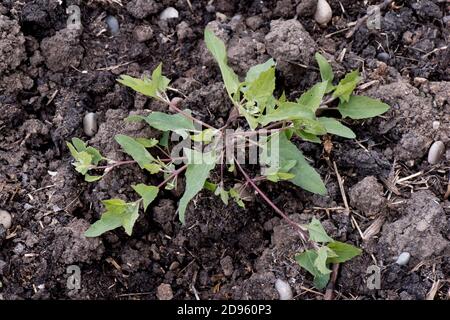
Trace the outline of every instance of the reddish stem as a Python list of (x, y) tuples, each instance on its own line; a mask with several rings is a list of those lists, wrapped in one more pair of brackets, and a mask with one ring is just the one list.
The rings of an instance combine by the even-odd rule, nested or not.
[(178, 108), (177, 106), (181, 101), (183, 99), (179, 98), (175, 98), (171, 100), (169, 104), (169, 109), (172, 109), (179, 113), (185, 117), (191, 120), (200, 124), (201, 125), (210, 129), (217, 130), (217, 129), (202, 121), (198, 119), (197, 119), (189, 114)]
[(188, 165), (187, 164), (182, 167), (181, 167), (172, 173), (170, 176), (157, 186), (157, 188), (161, 188), (163, 186), (175, 177), (186, 169)]
[(248, 175), (237, 161), (235, 157), (234, 160), (237, 166), (247, 181), (264, 200), (284, 219), (299, 232), (302, 238), (305, 242), (308, 241), (308, 236), (305, 229), (303, 228), (298, 224), (292, 220), (280, 209), (269, 199), (265, 193), (263, 193), (255, 183)]
[(110, 170), (115, 167), (123, 165), (132, 164), (136, 163), (136, 161), (132, 160), (129, 160), (125, 161), (118, 161), (113, 163), (113, 164), (102, 166), (96, 166), (91, 169), (110, 169)]

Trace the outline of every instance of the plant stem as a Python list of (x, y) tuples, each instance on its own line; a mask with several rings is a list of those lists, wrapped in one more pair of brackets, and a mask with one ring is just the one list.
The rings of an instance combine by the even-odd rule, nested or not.
[(125, 161), (117, 161), (109, 165), (101, 166), (95, 166), (90, 169), (96, 169), (94, 170), (101, 169), (108, 169), (110, 170), (114, 168), (115, 167), (123, 165), (132, 164), (136, 163), (136, 161), (132, 160), (129, 160)]
[(235, 157), (234, 160), (237, 166), (241, 172), (244, 176), (246, 180), (255, 190), (276, 212), (292, 226), (298, 231), (301, 237), (305, 242), (309, 241), (309, 236), (308, 238), (307, 230), (305, 229), (297, 223), (292, 220), (268, 198), (266, 194), (262, 192), (259, 188), (255, 183), (248, 175), (237, 161)]
[(217, 129), (202, 121), (196, 118), (185, 112), (177, 107), (177, 104), (181, 102), (181, 99), (179, 98), (173, 98), (169, 103), (169, 109), (172, 109), (179, 113), (185, 117), (203, 126), (213, 130), (217, 130)]
[(187, 164), (182, 167), (181, 167), (173, 172), (170, 176), (158, 185), (157, 188), (161, 188), (163, 186), (175, 177), (186, 169), (188, 165)]
[(270, 134), (280, 132), (288, 129), (292, 127), (288, 126), (286, 127), (274, 129), (269, 129), (263, 128), (258, 130), (245, 132), (238, 132), (234, 133), (234, 135), (241, 136), (251, 136), (259, 134)]

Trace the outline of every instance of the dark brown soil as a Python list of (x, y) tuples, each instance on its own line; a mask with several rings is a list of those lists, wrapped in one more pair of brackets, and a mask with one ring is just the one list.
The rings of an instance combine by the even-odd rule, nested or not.
[[(320, 78), (312, 56), (317, 49), (331, 60), (338, 77), (355, 68), (361, 69), (365, 83), (373, 82), (360, 93), (383, 99), (393, 107), (386, 115), (370, 120), (347, 123), (357, 134), (357, 141), (334, 138), (330, 162), (323, 155), (323, 146), (306, 143), (298, 144), (325, 180), (329, 193), (324, 197), (311, 194), (287, 184), (261, 184), (261, 188), (296, 221), (306, 223), (313, 217), (320, 219), (331, 236), (364, 248), (363, 255), (341, 266), (335, 287), (337, 299), (425, 299), (429, 294), (435, 299), (448, 299), (450, 270), (450, 201), (444, 200), (450, 167), (450, 151), (438, 165), (428, 165), (427, 153), (432, 141), (441, 140), (450, 150), (450, 91), (449, 4), (438, 0), (399, 1), (382, 14), (381, 31), (367, 29), (364, 24), (350, 39), (345, 38), (346, 31), (337, 32), (366, 13), (366, 1), (329, 1), (333, 11), (333, 20), (326, 28), (319, 27), (311, 16), (311, 0), (247, 1), (122, 0), (123, 7), (106, 0), (3, 0), (0, 6), (0, 208), (12, 214), (13, 226), (7, 230), (0, 225), (0, 299), (155, 299), (173, 294), (173, 299), (279, 299), (274, 284), (277, 278), (289, 281), (296, 299), (323, 299), (323, 292), (312, 291), (312, 278), (294, 262), (293, 255), (302, 250), (301, 243), (292, 229), (278, 218), (272, 210), (257, 198), (242, 209), (235, 205), (225, 206), (211, 193), (203, 192), (188, 206), (186, 226), (179, 224), (176, 209), (181, 190), (166, 192), (138, 219), (131, 238), (119, 229), (95, 239), (86, 239), (82, 232), (102, 214), (101, 200), (113, 197), (134, 199), (130, 185), (137, 182), (156, 183), (156, 179), (131, 166), (116, 169), (99, 182), (88, 184), (74, 171), (65, 142), (75, 136), (87, 140), (107, 157), (125, 159), (112, 137), (118, 133), (148, 137), (157, 134), (143, 125), (122, 122), (131, 113), (143, 113), (144, 109), (163, 110), (160, 104), (130, 91), (114, 81), (121, 74), (139, 76), (150, 71), (162, 60), (164, 72), (187, 97), (184, 102), (199, 118), (218, 126), (223, 125), (230, 109), (217, 67), (203, 44), (203, 30), (207, 25), (227, 43), (230, 64), (241, 76), (251, 66), (272, 57), (278, 61), (278, 89), (294, 99)], [(73, 4), (80, 6), (83, 30), (66, 30), (66, 8)], [(100, 130), (92, 139), (83, 134), (82, 119), (87, 112), (97, 112)], [(381, 268), (381, 290), (370, 290), (366, 284), (366, 269), (375, 264)], [(71, 290), (66, 287), (68, 265), (78, 265), (81, 270), (81, 290)], [(347, 216), (331, 160), (336, 162), (350, 204), (351, 214)], [(166, 21), (159, 20), (159, 13), (169, 5), (179, 10), (179, 18)], [(104, 21), (110, 15), (119, 19), (120, 31), (113, 36)], [(412, 255), (406, 267), (395, 264), (396, 257), (405, 250)], [(378, 220), (383, 222), (371, 237), (363, 239), (361, 233)]]

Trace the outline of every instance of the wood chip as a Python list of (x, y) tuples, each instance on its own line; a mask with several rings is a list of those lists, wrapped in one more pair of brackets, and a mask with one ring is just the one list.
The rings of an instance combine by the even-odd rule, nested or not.
[(367, 229), (363, 232), (362, 237), (363, 241), (366, 241), (370, 239), (379, 233), (385, 221), (385, 217), (384, 216), (380, 216), (376, 218)]

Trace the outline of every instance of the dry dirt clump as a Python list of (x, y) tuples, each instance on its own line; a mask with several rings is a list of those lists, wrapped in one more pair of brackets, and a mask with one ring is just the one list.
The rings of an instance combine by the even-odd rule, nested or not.
[(84, 49), (79, 43), (79, 30), (64, 29), (59, 31), (53, 36), (42, 40), (41, 45), (42, 54), (45, 58), (46, 65), (51, 71), (58, 72), (64, 70), (71, 66), (75, 68), (79, 66), (83, 57)]
[(14, 69), (19, 66), (22, 61), (26, 58), (25, 47), (25, 39), (20, 29), (19, 25), (16, 20), (11, 20), (7, 17), (3, 15), (0, 15), (0, 75), (6, 72)]
[(351, 188), (349, 193), (351, 205), (357, 209), (362, 211), (366, 216), (372, 216), (384, 210), (386, 200), (383, 196), (383, 186), (378, 182), (376, 178), (372, 176), (368, 176), (359, 182)]
[(310, 65), (313, 63), (314, 55), (318, 48), (315, 42), (299, 21), (295, 19), (289, 20), (273, 20), (270, 25), (270, 31), (265, 37), (265, 43), (267, 51), (277, 62), (277, 66), (283, 73), (286, 77), (293, 77), (298, 73), (294, 64)]
[(138, 19), (142, 19), (145, 18), (150, 15), (153, 14), (157, 13), (160, 8), (160, 6), (156, 1), (150, 0), (133, 0), (129, 2), (128, 3), (126, 7), (128, 12), (134, 17)]
[(446, 233), (446, 218), (443, 207), (433, 193), (429, 191), (418, 191), (412, 195), (400, 209), (402, 216), (394, 222), (386, 223), (383, 227), (379, 243), (380, 255), (386, 259), (386, 263), (393, 262), (400, 253), (408, 251), (411, 255), (411, 260), (416, 263), (437, 255), (446, 255), (450, 254), (450, 242), (445, 239), (441, 234), (448, 234), (448, 229)]
[(86, 238), (83, 233), (89, 228), (89, 224), (87, 221), (80, 219), (75, 219), (66, 226), (55, 230), (55, 238), (53, 248), (53, 258), (64, 264), (70, 264), (78, 262), (88, 262), (98, 260), (102, 255), (104, 251), (104, 247), (101, 240), (98, 238)]
[[(424, 94), (424, 92), (404, 81), (400, 81), (389, 84), (380, 86), (369, 90), (367, 94), (375, 98), (381, 99), (391, 106), (391, 110), (385, 120), (381, 121), (379, 128), (380, 132), (387, 135), (395, 140), (400, 140), (394, 151), (396, 155), (397, 160), (406, 161), (417, 161), (425, 156), (429, 147), (433, 141), (440, 140), (447, 144), (450, 139), (450, 108), (449, 104), (443, 102), (448, 101), (448, 92), (442, 89), (442, 85), (432, 84), (423, 90), (431, 93), (431, 95)], [(433, 129), (433, 122), (437, 122), (441, 123), (438, 129)]]

